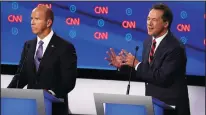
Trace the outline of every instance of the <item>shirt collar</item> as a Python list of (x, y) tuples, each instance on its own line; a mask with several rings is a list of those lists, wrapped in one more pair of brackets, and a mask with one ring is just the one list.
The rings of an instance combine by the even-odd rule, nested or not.
[(164, 37), (168, 34), (168, 30), (165, 34), (157, 38), (152, 37), (153, 41), (155, 39), (157, 43), (161, 42)]
[(40, 40), (41, 40), (45, 43), (42, 45), (48, 45), (48, 44), (50, 41), (54, 33), (52, 29), (51, 32), (43, 39), (40, 39), (37, 35), (37, 42), (38, 44)]

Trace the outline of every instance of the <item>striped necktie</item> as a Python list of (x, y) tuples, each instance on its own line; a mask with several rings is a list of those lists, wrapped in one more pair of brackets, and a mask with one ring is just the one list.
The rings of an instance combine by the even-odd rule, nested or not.
[(156, 46), (156, 42), (155, 38), (152, 42), (152, 45), (149, 56), (149, 63), (151, 63), (154, 57), (154, 53)]

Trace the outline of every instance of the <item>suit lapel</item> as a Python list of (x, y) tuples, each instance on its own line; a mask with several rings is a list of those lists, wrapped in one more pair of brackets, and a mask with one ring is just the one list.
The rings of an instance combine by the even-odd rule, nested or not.
[(151, 67), (154, 63), (156, 59), (157, 58), (161, 56), (162, 52), (166, 51), (165, 50), (165, 47), (167, 47), (167, 42), (169, 38), (170, 34), (170, 32), (168, 32), (168, 33), (163, 39), (160, 43), (155, 52), (154, 57), (151, 63), (150, 62)]
[(48, 60), (50, 56), (56, 47), (57, 39), (56, 34), (55, 36), (55, 32), (54, 34), (51, 39), (51, 40), (48, 45), (45, 51), (40, 64), (39, 67), (38, 72), (37, 70), (37, 74), (39, 74), (43, 67), (43, 65), (45, 65), (46, 60)]
[(36, 69), (35, 65), (34, 58), (36, 47), (37, 39), (36, 38), (31, 42), (29, 52), (29, 58), (28, 56), (29, 60), (30, 60), (32, 61), (28, 63), (30, 63), (30, 65), (32, 72), (36, 73)]
[(152, 42), (152, 38), (150, 38), (146, 47), (146, 51), (144, 59), (146, 59), (146, 62), (148, 62), (149, 58), (149, 54), (151, 47)]

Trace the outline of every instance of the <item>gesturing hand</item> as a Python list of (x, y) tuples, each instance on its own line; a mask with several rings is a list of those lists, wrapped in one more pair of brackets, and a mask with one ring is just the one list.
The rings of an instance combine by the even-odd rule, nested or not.
[(110, 51), (105, 52), (107, 53), (109, 57), (105, 57), (105, 60), (109, 61), (109, 65), (111, 65), (115, 67), (120, 68), (122, 64), (123, 60), (122, 56), (120, 55), (117, 56), (115, 53), (113, 48), (110, 48)]
[[(135, 67), (139, 62), (136, 58), (135, 60), (135, 56), (134, 56), (130, 53), (129, 53), (125, 50), (124, 49), (119, 53), (124, 56), (121, 56), (125, 58), (124, 60), (125, 62), (121, 64), (123, 65), (127, 65), (131, 67), (134, 67), (135, 69)], [(134, 60), (134, 64), (133, 66), (133, 62)]]

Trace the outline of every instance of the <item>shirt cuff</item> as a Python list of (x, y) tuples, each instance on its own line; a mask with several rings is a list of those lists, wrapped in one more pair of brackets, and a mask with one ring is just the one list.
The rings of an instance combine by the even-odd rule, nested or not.
[(55, 93), (51, 90), (47, 90), (52, 93), (52, 95), (56, 96), (55, 95)]
[(170, 106), (175, 109), (176, 107), (177, 106), (171, 105)]
[(139, 65), (141, 62), (140, 62), (136, 65), (135, 69), (137, 72), (137, 69)]

